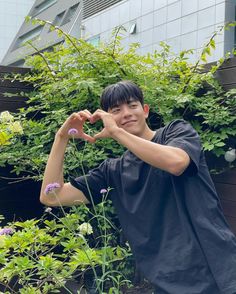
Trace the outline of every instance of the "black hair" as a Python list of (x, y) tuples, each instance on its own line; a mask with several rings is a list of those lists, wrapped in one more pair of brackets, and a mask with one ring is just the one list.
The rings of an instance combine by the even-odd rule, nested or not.
[(104, 90), (101, 96), (101, 102), (100, 100), (101, 108), (106, 111), (116, 106), (118, 106), (124, 103), (128, 103), (133, 100), (139, 101), (142, 105), (143, 107), (144, 101), (143, 94), (141, 89), (134, 83), (130, 81), (121, 81), (114, 84), (107, 86)]

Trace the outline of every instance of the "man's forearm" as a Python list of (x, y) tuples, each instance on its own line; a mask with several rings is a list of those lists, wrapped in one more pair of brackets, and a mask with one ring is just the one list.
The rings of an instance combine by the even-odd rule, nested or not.
[(42, 185), (41, 189), (40, 200), (42, 201), (46, 195), (44, 195), (44, 191), (46, 187), (48, 184), (58, 182), (62, 188), (64, 183), (63, 168), (64, 158), (65, 152), (68, 142), (68, 138), (63, 137), (58, 134), (56, 134), (52, 148), (49, 156), (44, 174), (43, 182)]
[(127, 132), (120, 127), (116, 132), (114, 132), (112, 136), (117, 142), (121, 144), (127, 148), (138, 157), (142, 160), (149, 164), (166, 171), (174, 175), (179, 175), (186, 169), (190, 162), (190, 159), (186, 152), (178, 148), (170, 146), (161, 145), (139, 137), (134, 135)]

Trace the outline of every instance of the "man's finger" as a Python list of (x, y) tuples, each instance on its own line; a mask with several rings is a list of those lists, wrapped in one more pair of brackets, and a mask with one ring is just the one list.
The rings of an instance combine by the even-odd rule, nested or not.
[(90, 119), (90, 118), (92, 115), (90, 112), (85, 110), (86, 111), (81, 111), (76, 114), (80, 116), (79, 117), (83, 118), (82, 119), (86, 118), (84, 119)]
[(92, 115), (89, 120), (90, 120), (90, 123), (94, 123), (99, 120), (103, 118), (102, 117), (105, 113), (106, 115), (106, 112), (100, 109), (97, 109)]
[(94, 135), (94, 137), (97, 141), (97, 139), (106, 138), (108, 137), (107, 134), (106, 130), (104, 128), (102, 131)]
[(87, 109), (83, 110), (83, 111), (90, 115), (92, 115), (92, 113)]
[(82, 138), (87, 141), (91, 143), (94, 143), (96, 140), (95, 136), (93, 137), (85, 133), (84, 132), (81, 136), (81, 138)]
[(99, 120), (101, 120), (101, 115), (97, 113), (98, 114), (93, 114), (89, 119), (90, 123), (94, 123), (98, 121)]

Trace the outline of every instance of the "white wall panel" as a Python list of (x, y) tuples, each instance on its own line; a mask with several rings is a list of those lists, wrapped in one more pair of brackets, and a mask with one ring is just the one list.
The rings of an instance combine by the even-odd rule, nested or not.
[[(196, 53), (191, 59), (193, 62), (199, 49), (208, 41), (219, 25), (230, 19), (234, 20), (235, 16), (235, 9), (236, 1), (232, 0), (143, 0), (124, 0), (100, 13), (101, 17), (99, 21), (101, 22), (101, 32), (103, 32), (111, 30), (111, 21), (108, 14), (113, 15), (111, 20), (119, 18), (119, 25), (125, 24), (128, 31), (131, 25), (136, 22), (136, 33), (131, 35), (127, 31), (126, 35), (129, 37), (124, 42), (140, 42), (140, 53), (146, 52), (148, 47), (152, 51), (159, 48), (159, 42), (164, 41), (171, 45), (174, 52), (179, 52), (180, 50), (195, 49)], [(221, 35), (216, 37), (216, 42), (220, 44), (220, 49), (211, 58), (221, 55), (224, 47), (225, 37), (224, 31)], [(227, 44), (232, 43), (233, 35), (228, 33), (227, 38)], [(119, 17), (111, 12), (114, 8), (119, 11)], [(226, 12), (226, 2), (228, 7)]]
[(181, 33), (184, 34), (194, 31), (198, 30), (197, 29), (197, 22), (198, 18), (197, 17), (197, 13), (194, 13), (190, 14), (181, 18)]
[(212, 6), (208, 8), (200, 11), (198, 11), (198, 27), (199, 29), (210, 26), (215, 24), (215, 6)]
[(158, 26), (167, 22), (167, 7), (164, 7), (155, 11), (154, 12), (154, 27), (157, 26)]

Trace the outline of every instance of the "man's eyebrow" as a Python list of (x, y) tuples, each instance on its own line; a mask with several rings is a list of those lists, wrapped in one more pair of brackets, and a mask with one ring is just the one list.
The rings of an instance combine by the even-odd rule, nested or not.
[(121, 105), (126, 103), (129, 104), (134, 102), (138, 102), (139, 101), (134, 98), (131, 98), (125, 102), (121, 102), (119, 105), (118, 103), (113, 105), (109, 107), (111, 109), (120, 107)]
[(111, 109), (116, 108), (121, 106), (118, 104), (114, 104), (116, 105), (113, 105), (109, 108)]
[(135, 102), (137, 102), (137, 100), (133, 98), (132, 98), (128, 100), (127, 103), (128, 104)]

